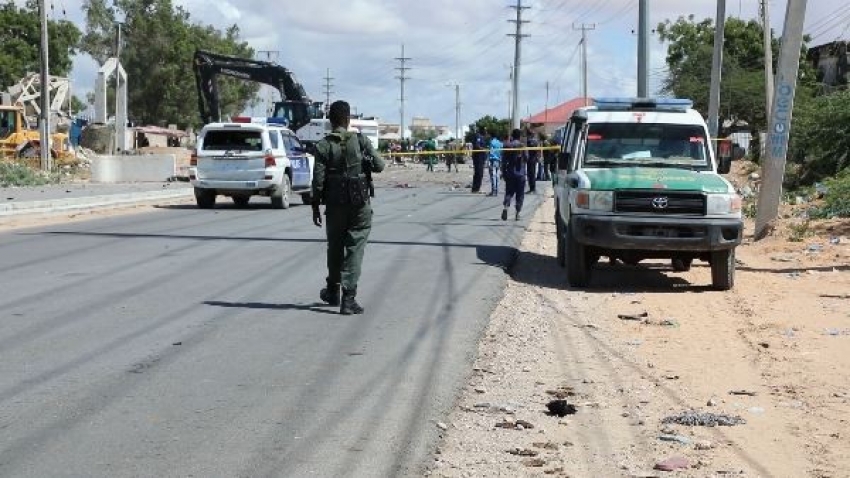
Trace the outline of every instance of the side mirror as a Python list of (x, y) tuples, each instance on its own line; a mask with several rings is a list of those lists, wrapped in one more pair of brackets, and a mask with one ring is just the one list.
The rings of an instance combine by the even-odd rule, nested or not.
[(558, 156), (558, 170), (567, 170), (571, 161), (571, 152), (560, 152)]

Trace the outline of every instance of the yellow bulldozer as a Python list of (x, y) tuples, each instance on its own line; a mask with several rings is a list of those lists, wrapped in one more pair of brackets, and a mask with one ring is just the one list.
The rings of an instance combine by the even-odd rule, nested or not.
[[(30, 166), (38, 166), (40, 159), (41, 152), (40, 135), (38, 130), (30, 128), (25, 119), (23, 107), (16, 105), (0, 105), (0, 159), (10, 159), (21, 160)], [(75, 155), (70, 143), (69, 134), (59, 132), (51, 134), (50, 145), (50, 153), (57, 165), (69, 164), (76, 161)]]

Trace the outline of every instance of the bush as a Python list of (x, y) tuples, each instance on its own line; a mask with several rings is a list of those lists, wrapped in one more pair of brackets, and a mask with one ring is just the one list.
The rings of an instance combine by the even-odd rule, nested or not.
[(31, 168), (21, 164), (16, 163), (0, 162), (0, 187), (21, 186), (38, 186), (58, 182), (57, 177)]
[(825, 179), (824, 184), (826, 190), (824, 194), (824, 205), (813, 212), (813, 217), (820, 218), (827, 218), (840, 217), (845, 218), (850, 217), (850, 168), (848, 168), (834, 178)]

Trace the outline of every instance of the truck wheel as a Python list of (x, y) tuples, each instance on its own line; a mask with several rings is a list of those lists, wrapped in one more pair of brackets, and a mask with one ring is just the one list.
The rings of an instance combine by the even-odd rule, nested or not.
[(556, 227), (557, 249), (557, 262), (560, 267), (566, 267), (566, 262), (565, 247), (563, 235), (564, 228), (563, 228), (559, 213), (556, 217)]
[(215, 206), (216, 198), (216, 194), (214, 190), (205, 189), (199, 188), (194, 188), (194, 193), (196, 200), (197, 206), (202, 209), (210, 209)]
[(682, 258), (673, 258), (671, 261), (671, 265), (674, 271), (679, 272), (685, 272), (691, 269), (692, 262), (693, 258), (688, 258), (684, 259)]
[(243, 208), (247, 207), (250, 201), (250, 195), (233, 195), (232, 198), (234, 205), (239, 208)]
[(588, 257), (586, 247), (577, 241), (568, 226), (564, 226), (565, 234), (565, 239), (567, 276), (568, 282), (571, 287), (587, 287), (590, 281), (591, 264)]
[(734, 249), (725, 250), (712, 252), (710, 261), (711, 263), (712, 287), (717, 290), (730, 290), (734, 284), (735, 258)]
[(288, 209), (290, 206), (290, 181), (288, 175), (284, 175), (281, 185), (275, 189), (271, 196), (271, 204), (273, 209)]
[(312, 197), (311, 193), (302, 193), (301, 196), (302, 201), (304, 205), (310, 205), (312, 202)]

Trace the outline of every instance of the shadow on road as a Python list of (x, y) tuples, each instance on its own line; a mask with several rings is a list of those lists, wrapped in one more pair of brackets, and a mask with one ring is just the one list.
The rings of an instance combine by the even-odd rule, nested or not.
[[(704, 292), (713, 290), (710, 285), (694, 284), (677, 275), (667, 266), (656, 263), (633, 266), (621, 264), (612, 265), (605, 263), (599, 263), (593, 267), (590, 285), (586, 288), (572, 288), (568, 286), (565, 269), (558, 266), (555, 257), (521, 250), (516, 256), (518, 267), (512, 267), (510, 271), (512, 278), (518, 282), (558, 290), (579, 290), (589, 293), (631, 293), (644, 292), (667, 293)], [(486, 262), (492, 251), (482, 251), (485, 255), (479, 254), (479, 258)]]
[(235, 302), (213, 301), (204, 301), (202, 304), (212, 306), (230, 308), (260, 309), (277, 310), (294, 310), (307, 311), (326, 314), (338, 315), (334, 308), (323, 303), (303, 304), (268, 303), (250, 302)]

